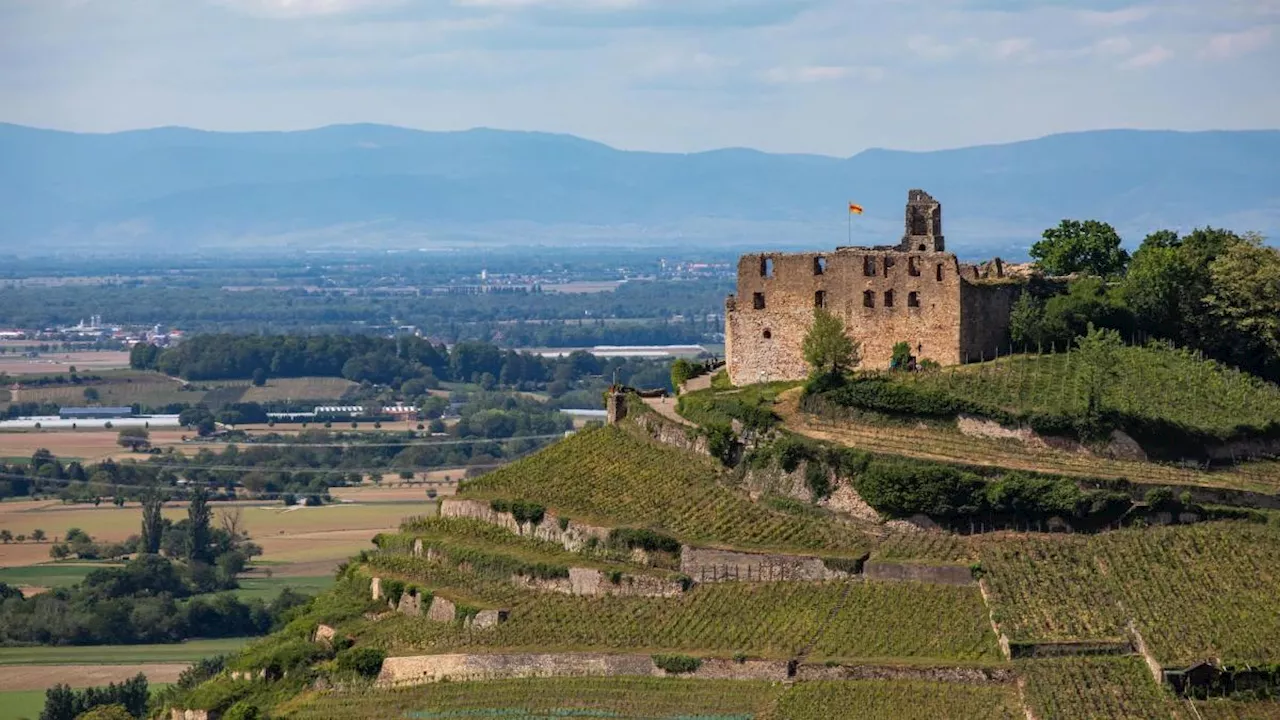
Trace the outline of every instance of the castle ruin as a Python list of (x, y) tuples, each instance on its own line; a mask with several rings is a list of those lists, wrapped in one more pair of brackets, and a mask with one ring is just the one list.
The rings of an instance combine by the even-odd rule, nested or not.
[(824, 308), (842, 319), (848, 335), (860, 346), (861, 368), (888, 369), (894, 344), (906, 341), (915, 357), (949, 365), (993, 357), (1007, 341), (1010, 312), (1023, 284), (1005, 276), (1005, 268), (998, 259), (980, 266), (960, 263), (955, 255), (946, 251), (940, 203), (923, 190), (911, 189), (907, 199), (904, 236), (896, 246), (838, 247), (831, 253), (769, 253), (744, 255), (739, 259), (737, 293), (726, 300), (726, 361), (730, 380), (736, 385), (805, 378), (809, 371), (802, 352), (802, 342), (812, 323), (815, 308)]

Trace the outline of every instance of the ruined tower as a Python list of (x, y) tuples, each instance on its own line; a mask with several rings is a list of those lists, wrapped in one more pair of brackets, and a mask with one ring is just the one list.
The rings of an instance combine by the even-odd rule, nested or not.
[(905, 222), (904, 235), (897, 249), (903, 252), (945, 252), (945, 242), (942, 230), (941, 204), (922, 189), (913, 189), (909, 191), (905, 214)]

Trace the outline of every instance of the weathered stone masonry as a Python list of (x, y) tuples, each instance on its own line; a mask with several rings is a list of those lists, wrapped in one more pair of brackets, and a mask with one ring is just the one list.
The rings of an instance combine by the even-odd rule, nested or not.
[(992, 283), (982, 275), (1003, 277), (1003, 266), (998, 262), (979, 267), (960, 263), (954, 254), (945, 251), (940, 204), (922, 190), (911, 190), (907, 206), (905, 234), (898, 245), (869, 248), (839, 247), (829, 253), (774, 253), (743, 255), (739, 260), (737, 293), (726, 300), (726, 357), (730, 379), (736, 384), (803, 378), (809, 373), (801, 348), (816, 307), (823, 307), (843, 319), (850, 337), (861, 344), (862, 367), (887, 369), (895, 342), (908, 341), (915, 356), (948, 365), (992, 356), (1006, 341), (1010, 312), (1021, 286), (1011, 283)]

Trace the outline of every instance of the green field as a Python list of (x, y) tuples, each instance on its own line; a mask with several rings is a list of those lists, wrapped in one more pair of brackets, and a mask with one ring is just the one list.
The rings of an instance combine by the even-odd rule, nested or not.
[(330, 576), (302, 577), (274, 576), (269, 578), (259, 577), (240, 577), (239, 582), (240, 588), (233, 592), (242, 599), (258, 598), (267, 601), (275, 598), (283, 589), (288, 588), (306, 594), (315, 595), (325, 591), (333, 586), (334, 578)]
[(710, 459), (651, 442), (617, 426), (583, 431), (534, 455), (511, 464), (467, 484), (460, 495), (480, 499), (532, 499), (544, 504), (556, 514), (603, 525), (651, 527), (664, 530), (689, 541), (720, 543), (745, 548), (822, 550), (832, 554), (855, 554), (870, 547), (866, 539), (849, 528), (808, 515), (784, 513), (753, 502), (718, 482), (718, 468)]
[(1187, 526), (1125, 530), (1090, 536), (1025, 538), (984, 544), (982, 560), (997, 622), (1012, 640), (1053, 640), (1123, 638), (1128, 620), (1133, 619), (1154, 656), (1169, 666), (1214, 656), (1227, 662), (1274, 663), (1280, 643), (1280, 573), (1275, 572), (1280, 554), (1280, 526), (1235, 522), (1216, 522)]
[(0, 647), (0, 665), (112, 664), (171, 663), (192, 662), (202, 658), (237, 651), (249, 642), (251, 638), (228, 638), (211, 640), (196, 640), (174, 644), (146, 645), (7, 647)]
[(697, 586), (683, 596), (672, 598), (566, 596), (556, 594), (512, 593), (509, 621), (488, 630), (468, 630), (456, 624), (426, 623), (418, 618), (397, 615), (366, 626), (358, 635), (397, 654), (470, 650), (485, 651), (538, 649), (542, 651), (580, 650), (673, 651), (727, 657), (742, 651), (754, 657), (789, 658), (813, 642), (811, 658), (858, 660), (940, 660), (966, 662), (999, 662), (1000, 654), (977, 588), (905, 583), (828, 582), (824, 583), (728, 583)]
[(23, 691), (0, 691), (0, 720), (36, 720), (43, 710), (45, 698), (45, 690)]
[[(1159, 418), (1224, 436), (1239, 426), (1263, 427), (1270, 423), (1280, 423), (1280, 387), (1209, 361), (1199, 360), (1191, 353), (1159, 347), (1125, 347), (1118, 352), (1114, 378), (1105, 387), (1106, 408), (1142, 417)], [(952, 367), (938, 372), (886, 374), (889, 378), (1016, 413), (1030, 412), (1083, 414), (1087, 398), (1080, 379), (1082, 364), (1074, 352), (1049, 355), (1022, 355), (976, 365)]]
[(1018, 671), (1025, 681), (1025, 695), (1027, 704), (1039, 719), (1051, 720), (1146, 720), (1156, 718), (1183, 718), (1180, 704), (1171, 693), (1156, 684), (1141, 658), (1135, 657), (1115, 658), (1065, 658), (1019, 662)]
[(77, 564), (61, 563), (50, 563), (22, 567), (0, 568), (0, 582), (10, 585), (25, 585), (37, 587), (65, 587), (81, 582), (88, 573), (98, 568), (119, 566), (111, 563), (92, 564), (88, 563)]

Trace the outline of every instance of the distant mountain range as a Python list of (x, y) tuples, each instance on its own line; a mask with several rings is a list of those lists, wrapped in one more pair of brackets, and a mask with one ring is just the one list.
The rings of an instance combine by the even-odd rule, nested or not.
[(1115, 225), (1131, 245), (1152, 229), (1211, 225), (1275, 235), (1280, 231), (1280, 131), (1169, 132), (1121, 130), (1072, 133), (1015, 143), (930, 152), (868, 150), (847, 159), (729, 149), (687, 154), (624, 151), (572, 136), (480, 129), (461, 132), (426, 132), (379, 125), (332, 126), (308, 131), (231, 133), (165, 128), (106, 134), (80, 134), (0, 124), (0, 253), (29, 254), (62, 251), (184, 251), (219, 248), (422, 247), (475, 243), (672, 245), (702, 242), (746, 248), (825, 247), (846, 243), (846, 202), (853, 199), (867, 209), (853, 224), (855, 244), (896, 242), (908, 188), (921, 187), (943, 203), (947, 245), (963, 255), (1019, 257), (1043, 229), (1066, 217), (1102, 219)]

